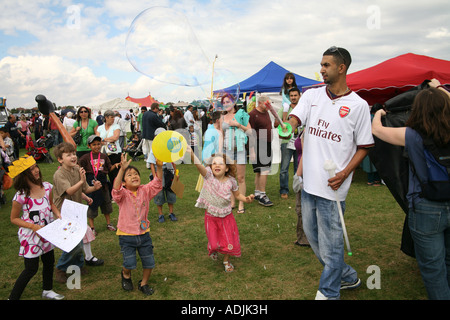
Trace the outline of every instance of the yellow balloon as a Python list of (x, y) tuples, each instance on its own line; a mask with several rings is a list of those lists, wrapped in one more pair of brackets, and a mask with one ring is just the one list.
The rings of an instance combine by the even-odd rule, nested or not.
[(168, 130), (160, 133), (155, 137), (152, 143), (152, 150), (155, 158), (163, 162), (174, 162), (182, 158), (186, 152), (187, 144), (186, 139), (179, 133), (175, 131)]

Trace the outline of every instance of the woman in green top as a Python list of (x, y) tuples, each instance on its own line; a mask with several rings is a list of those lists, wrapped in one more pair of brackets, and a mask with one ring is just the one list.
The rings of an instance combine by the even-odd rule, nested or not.
[(73, 127), (70, 134), (73, 138), (79, 130), (81, 135), (81, 140), (77, 147), (77, 155), (78, 159), (83, 155), (91, 151), (87, 144), (87, 140), (89, 136), (94, 135), (97, 130), (98, 124), (95, 120), (91, 119), (91, 110), (83, 106), (77, 110), (76, 120), (73, 125)]

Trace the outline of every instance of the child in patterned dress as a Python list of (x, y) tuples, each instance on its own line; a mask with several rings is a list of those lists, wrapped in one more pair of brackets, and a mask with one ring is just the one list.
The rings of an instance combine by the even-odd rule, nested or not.
[[(10, 294), (9, 299), (14, 300), (19, 299), (31, 278), (37, 273), (39, 266), (39, 256), (43, 263), (43, 290), (42, 297), (56, 300), (60, 300), (65, 297), (53, 291), (54, 247), (51, 243), (40, 237), (36, 232), (50, 223), (56, 218), (60, 218), (60, 212), (54, 204), (52, 197), (52, 184), (42, 181), (41, 171), (32, 156), (24, 158), (21, 158), (14, 162), (10, 168), (9, 175), (14, 176), (14, 186), (17, 191), (12, 200), (11, 218), (11, 222), (19, 227), (18, 236), (20, 244), (19, 256), (23, 256), (25, 268), (17, 280)], [(12, 166), (18, 168), (18, 170), (12, 170)]]
[(200, 161), (188, 147), (187, 152), (191, 153), (191, 158), (200, 173), (204, 178), (204, 184), (196, 203), (196, 207), (205, 209), (205, 229), (208, 240), (208, 251), (209, 255), (213, 260), (217, 260), (219, 252), (224, 255), (223, 262), (226, 272), (232, 272), (234, 267), (229, 260), (230, 255), (240, 257), (241, 253), (239, 234), (236, 222), (232, 213), (231, 200), (232, 194), (239, 201), (249, 203), (253, 201), (254, 195), (245, 196), (240, 194), (236, 179), (236, 166), (224, 155), (214, 155), (206, 161), (207, 167), (203, 166)]

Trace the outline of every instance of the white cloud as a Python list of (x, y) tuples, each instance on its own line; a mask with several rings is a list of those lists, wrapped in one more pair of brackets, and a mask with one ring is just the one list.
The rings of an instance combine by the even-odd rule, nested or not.
[(34, 99), (37, 94), (41, 94), (46, 95), (48, 99), (60, 106), (67, 105), (81, 105), (90, 102), (103, 102), (111, 97), (116, 97), (117, 93), (121, 91), (122, 84), (112, 84), (106, 77), (96, 77), (88, 67), (81, 67), (69, 61), (57, 56), (20, 56), (18, 57), (7, 57), (0, 60), (0, 72), (3, 76), (0, 79), (0, 86), (3, 92), (8, 92), (13, 93), (7, 95), (8, 101), (8, 105), (32, 107), (36, 105)]
[(447, 28), (441, 27), (438, 28), (430, 31), (426, 37), (426, 38), (435, 39), (450, 38), (450, 32)]

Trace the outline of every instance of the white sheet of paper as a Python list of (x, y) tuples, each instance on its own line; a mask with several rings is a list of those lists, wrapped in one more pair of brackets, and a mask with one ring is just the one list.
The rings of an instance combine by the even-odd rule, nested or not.
[(61, 210), (61, 219), (58, 219), (37, 231), (40, 236), (65, 252), (69, 252), (78, 245), (85, 235), (87, 227), (87, 214), (88, 206), (69, 200), (64, 200)]

